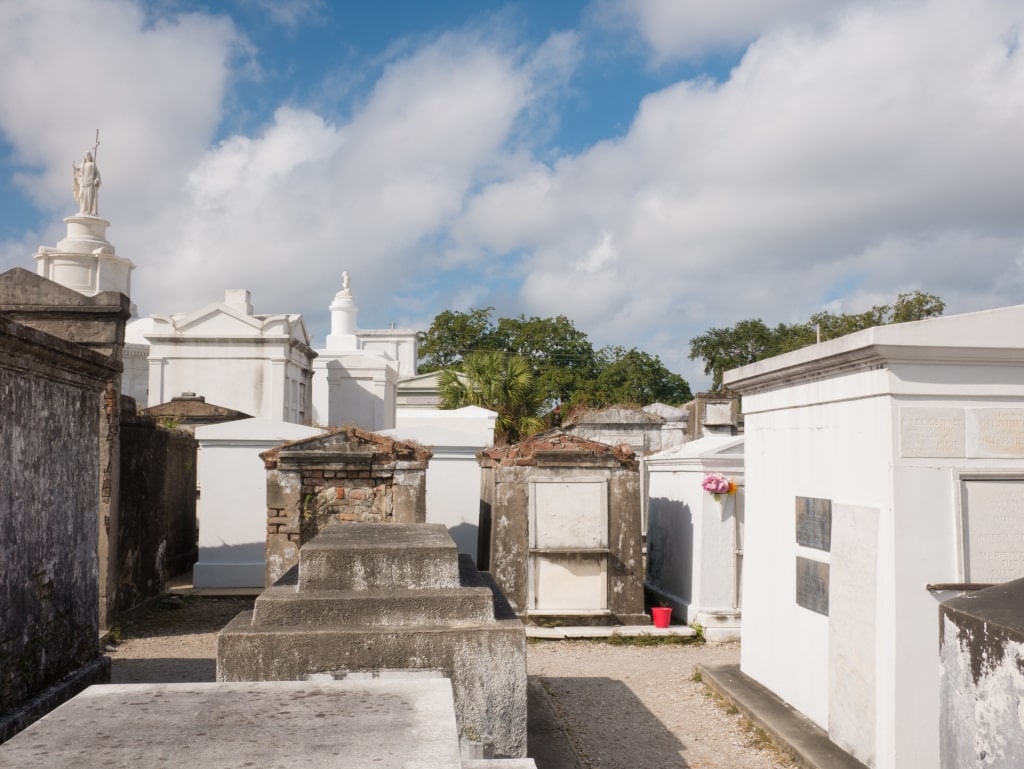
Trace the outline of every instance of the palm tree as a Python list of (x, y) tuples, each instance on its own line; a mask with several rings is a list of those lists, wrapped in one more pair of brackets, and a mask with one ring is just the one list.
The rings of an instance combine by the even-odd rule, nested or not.
[(473, 405), (496, 411), (495, 443), (515, 443), (543, 429), (545, 425), (538, 415), (544, 406), (544, 398), (527, 360), (523, 357), (498, 351), (482, 351), (466, 355), (462, 362), (461, 370), (447, 369), (440, 374), (439, 383), (442, 408), (451, 409)]

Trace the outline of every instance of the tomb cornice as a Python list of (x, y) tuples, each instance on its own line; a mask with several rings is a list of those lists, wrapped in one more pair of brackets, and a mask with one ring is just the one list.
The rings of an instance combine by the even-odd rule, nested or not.
[(948, 365), (1024, 365), (1024, 349), (1003, 347), (930, 346), (878, 344), (833, 355), (785, 364), (799, 351), (727, 371), (722, 381), (730, 390), (747, 395), (783, 386), (823, 380), (856, 372), (905, 364)]

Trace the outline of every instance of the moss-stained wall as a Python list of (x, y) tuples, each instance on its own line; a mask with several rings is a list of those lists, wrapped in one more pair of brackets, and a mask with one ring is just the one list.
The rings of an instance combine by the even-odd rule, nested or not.
[(118, 570), (117, 611), (125, 611), (162, 592), (168, 579), (186, 571), (195, 563), (197, 555), (196, 504), (196, 441), (189, 432), (159, 428), (153, 418), (128, 414), (122, 418), (120, 434), (121, 447), (120, 506), (118, 541)]
[(4, 716), (52, 684), (98, 658), (98, 540), (100, 396), (106, 382), (117, 373), (118, 366), (102, 355), (0, 317), (0, 473), (0, 716)]

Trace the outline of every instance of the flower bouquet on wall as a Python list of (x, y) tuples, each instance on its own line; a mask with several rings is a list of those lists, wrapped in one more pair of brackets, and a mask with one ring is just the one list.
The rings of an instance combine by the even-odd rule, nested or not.
[(721, 502), (723, 496), (730, 496), (736, 493), (738, 486), (734, 480), (726, 477), (720, 473), (708, 473), (702, 481), (702, 488), (706, 491), (711, 494), (715, 501)]

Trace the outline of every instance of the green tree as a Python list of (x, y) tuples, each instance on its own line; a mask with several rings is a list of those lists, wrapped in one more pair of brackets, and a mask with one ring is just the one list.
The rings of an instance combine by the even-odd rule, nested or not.
[(439, 382), (442, 409), (452, 409), (473, 405), (497, 411), (495, 426), (495, 443), (515, 443), (543, 429), (545, 425), (539, 415), (544, 406), (544, 396), (526, 358), (497, 351), (481, 351), (467, 354), (462, 359), (461, 371), (452, 368), (442, 371)]
[(636, 349), (615, 346), (602, 348), (598, 353), (599, 374), (578, 391), (573, 398), (575, 404), (599, 407), (621, 404), (645, 405), (656, 402), (678, 405), (693, 399), (688, 383), (682, 377), (669, 371), (658, 357)]
[(494, 330), (491, 318), (494, 308), (489, 307), (480, 309), (472, 309), (467, 312), (457, 312), (446, 310), (435, 317), (430, 328), (420, 336), (418, 373), (427, 373), (459, 365), (465, 355), (475, 351), (495, 348), (491, 341)]
[(781, 325), (772, 330), (759, 317), (741, 321), (732, 327), (712, 328), (690, 340), (690, 360), (700, 358), (705, 362), (704, 373), (712, 377), (712, 391), (721, 389), (723, 372), (727, 370), (748, 364), (784, 351), (783, 344), (792, 335), (791, 327)]
[(635, 349), (606, 348), (597, 354), (586, 333), (581, 331), (564, 315), (548, 318), (520, 316), (492, 321), (493, 307), (462, 312), (445, 311), (436, 316), (429, 329), (421, 336), (419, 373), (451, 369), (465, 370), (465, 361), (475, 352), (496, 351), (523, 358), (527, 362), (548, 411), (562, 404), (586, 404), (596, 406), (630, 402), (649, 403), (656, 399), (675, 404), (689, 399), (689, 386), (682, 378), (666, 369), (659, 358)]
[(780, 324), (772, 330), (760, 318), (744, 320), (731, 327), (713, 328), (690, 340), (690, 359), (704, 359), (704, 373), (712, 377), (712, 390), (721, 390), (723, 371), (814, 344), (817, 340), (826, 341), (875, 326), (920, 320), (941, 315), (946, 305), (938, 296), (914, 290), (899, 294), (893, 305), (877, 305), (862, 313), (836, 315), (826, 311), (814, 313), (806, 323), (790, 325)]
[(598, 363), (593, 347), (586, 334), (576, 329), (572, 321), (562, 314), (554, 318), (526, 317), (522, 315), (515, 318), (501, 318), (488, 341), (492, 347), (525, 358), (529, 363), (549, 408), (568, 401), (597, 374)]

